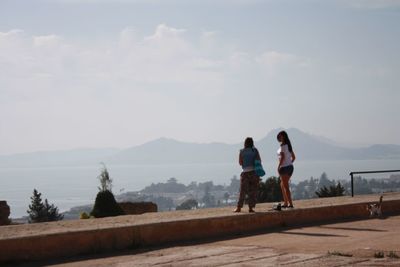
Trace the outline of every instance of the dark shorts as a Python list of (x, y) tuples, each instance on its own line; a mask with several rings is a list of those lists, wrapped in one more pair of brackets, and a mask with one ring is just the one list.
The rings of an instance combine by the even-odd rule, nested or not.
[(293, 165), (288, 165), (290, 166), (281, 167), (279, 170), (279, 174), (281, 175), (285, 175), (292, 176), (294, 169)]

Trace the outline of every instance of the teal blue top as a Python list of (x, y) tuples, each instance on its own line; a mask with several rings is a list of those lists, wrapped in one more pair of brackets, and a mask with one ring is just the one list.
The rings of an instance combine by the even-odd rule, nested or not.
[(254, 170), (254, 163), (256, 159), (259, 159), (259, 153), (257, 149), (255, 148), (245, 148), (239, 151), (242, 158), (242, 167), (244, 171), (250, 171)]

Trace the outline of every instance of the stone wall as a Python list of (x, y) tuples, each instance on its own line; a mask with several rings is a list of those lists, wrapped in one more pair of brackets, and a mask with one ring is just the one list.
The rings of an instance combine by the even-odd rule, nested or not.
[(118, 203), (122, 209), (125, 213), (125, 214), (130, 215), (141, 214), (149, 212), (157, 212), (158, 208), (156, 204), (152, 202), (120, 202), (122, 203)]
[(7, 203), (6, 201), (0, 201), (0, 225), (8, 225), (10, 222), (9, 218), (8, 218), (10, 214), (10, 208)]

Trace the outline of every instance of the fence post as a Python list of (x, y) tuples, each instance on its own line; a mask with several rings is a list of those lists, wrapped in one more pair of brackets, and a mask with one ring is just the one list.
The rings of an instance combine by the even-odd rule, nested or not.
[(351, 179), (351, 196), (354, 197), (354, 185), (353, 172), (350, 173)]

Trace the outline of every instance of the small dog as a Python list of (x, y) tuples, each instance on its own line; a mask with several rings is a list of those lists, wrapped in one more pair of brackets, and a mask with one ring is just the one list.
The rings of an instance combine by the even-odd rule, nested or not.
[(367, 209), (370, 213), (370, 217), (375, 217), (373, 216), (381, 217), (382, 215), (382, 209), (381, 211), (383, 197), (381, 194), (379, 202), (380, 203), (370, 204), (367, 205)]

